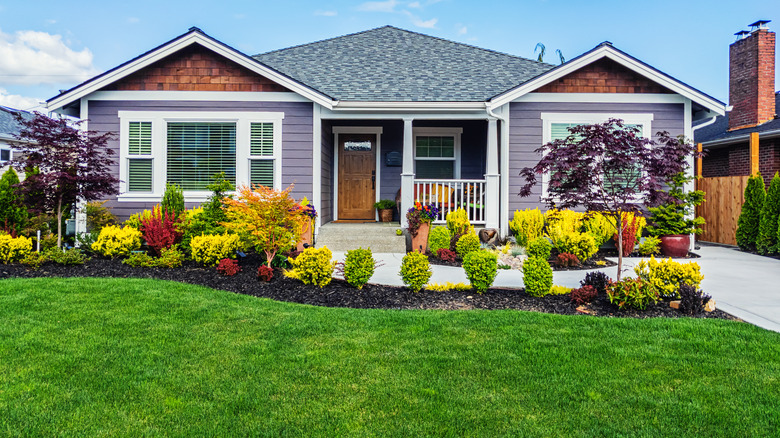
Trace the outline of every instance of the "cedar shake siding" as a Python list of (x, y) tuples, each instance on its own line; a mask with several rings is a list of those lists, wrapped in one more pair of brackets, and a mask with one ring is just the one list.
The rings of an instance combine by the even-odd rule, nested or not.
[(249, 70), (242, 66), (197, 44), (193, 44), (102, 89), (105, 90), (138, 90), (171, 91), (230, 91), (263, 92), (290, 92), (286, 88)]
[(518, 195), (525, 180), (518, 175), (523, 168), (532, 166), (538, 163), (540, 156), (534, 151), (542, 145), (543, 137), (543, 128), (541, 113), (587, 113), (642, 114), (653, 113), (651, 128), (653, 135), (659, 131), (667, 131), (673, 136), (684, 134), (684, 104), (594, 103), (548, 103), (514, 102), (510, 104), (509, 141), (510, 154), (509, 173), (509, 215), (511, 220), (514, 210), (538, 207), (544, 211), (547, 207), (540, 201), (541, 189), (541, 182), (534, 187), (530, 196), (522, 198)]
[(536, 90), (543, 93), (668, 93), (674, 92), (644, 77), (613, 61), (606, 59), (601, 59), (579, 69)]
[[(312, 180), (313, 110), (312, 103), (304, 102), (224, 102), (202, 101), (89, 101), (89, 129), (98, 131), (120, 133), (120, 121), (117, 111), (188, 111), (233, 112), (248, 111), (281, 112), (285, 114), (282, 124), (282, 188), (295, 184), (292, 194), (297, 200), (304, 196), (312, 199)], [(125, 219), (132, 214), (143, 209), (149, 209), (159, 202), (118, 202), (114, 196), (105, 206), (113, 208), (113, 213), (121, 219)], [(116, 163), (111, 170), (119, 176), (119, 135), (108, 144), (116, 152), (114, 156)], [(196, 205), (188, 203), (188, 207)]]

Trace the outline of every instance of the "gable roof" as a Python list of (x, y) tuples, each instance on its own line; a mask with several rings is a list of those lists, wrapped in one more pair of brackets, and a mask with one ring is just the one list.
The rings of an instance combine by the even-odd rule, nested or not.
[(12, 140), (16, 140), (15, 135), (19, 133), (21, 129), (21, 125), (16, 120), (14, 116), (15, 113), (20, 113), (24, 119), (30, 120), (35, 116), (32, 113), (3, 106), (0, 106), (0, 139)]
[[(695, 131), (694, 140), (697, 143), (702, 143), (706, 146), (708, 143), (713, 144), (725, 144), (740, 141), (745, 141), (749, 136), (749, 134), (755, 132), (776, 135), (780, 135), (780, 119), (779, 117), (754, 127), (746, 128), (732, 131), (728, 131), (728, 118), (730, 111), (724, 115), (718, 116), (715, 121), (700, 128)], [(776, 108), (780, 108), (780, 90), (775, 95)], [(709, 122), (706, 120), (698, 124), (701, 126)]]
[(492, 96), (553, 68), (552, 65), (388, 26), (257, 55), (255, 59), (340, 101), (409, 102), (483, 102)]

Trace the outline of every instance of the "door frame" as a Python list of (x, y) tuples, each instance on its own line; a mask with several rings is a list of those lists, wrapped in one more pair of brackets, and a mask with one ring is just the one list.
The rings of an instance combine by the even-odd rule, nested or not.
[[(381, 135), (383, 132), (383, 127), (379, 126), (333, 126), (334, 143), (333, 188), (333, 221), (338, 221), (338, 198), (339, 170), (339, 134), (374, 134), (376, 138), (376, 149), (375, 153), (376, 157), (375, 169), (376, 173), (376, 179), (375, 202), (380, 201), (381, 189)], [(375, 211), (375, 220), (378, 220), (378, 213)]]

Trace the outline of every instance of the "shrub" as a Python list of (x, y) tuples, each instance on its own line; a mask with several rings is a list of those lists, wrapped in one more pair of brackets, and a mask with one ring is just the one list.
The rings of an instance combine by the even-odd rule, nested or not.
[(425, 255), (415, 252), (410, 252), (403, 257), (400, 271), (400, 275), (404, 284), (413, 292), (417, 292), (425, 286), (432, 274), (428, 259)]
[(571, 290), (571, 299), (575, 304), (580, 305), (586, 304), (591, 302), (597, 297), (598, 293), (595, 287), (590, 285), (583, 285), (582, 287)]
[(491, 252), (485, 251), (473, 251), (466, 254), (463, 258), (463, 266), (467, 277), (472, 287), (480, 294), (486, 291), (493, 283), (497, 274), (497, 255)]
[(218, 262), (216, 270), (221, 274), (225, 276), (233, 276), (240, 272), (241, 268), (236, 260), (227, 258), (223, 258)]
[(554, 285), (550, 288), (549, 295), (563, 295), (568, 294), (570, 293), (572, 289), (564, 286), (558, 285)]
[(2, 233), (4, 234), (0, 234), (0, 261), (4, 264), (16, 262), (24, 258), (32, 249), (32, 239), (25, 237), (17, 237), (15, 238), (10, 235)]
[(41, 265), (49, 261), (44, 252), (29, 251), (24, 257), (20, 259), (19, 263), (26, 265), (30, 268), (34, 270), (39, 269)]
[(758, 240), (761, 214), (764, 204), (766, 195), (765, 186), (763, 179), (759, 173), (749, 178), (744, 194), (744, 201), (738, 221), (738, 226), (736, 232), (736, 240), (739, 247), (743, 250), (748, 251), (755, 251)]
[(260, 280), (267, 282), (271, 281), (273, 277), (273, 268), (270, 267), (266, 265), (262, 265), (258, 267), (257, 276)]
[(627, 278), (617, 282), (610, 282), (607, 288), (607, 294), (609, 301), (613, 304), (617, 305), (619, 309), (631, 308), (641, 310), (645, 310), (650, 303), (654, 303), (659, 300), (659, 296), (650, 286), (640, 278)]
[[(637, 227), (641, 228), (638, 217), (623, 217), (622, 242), (622, 255), (627, 256), (633, 252), (637, 237)], [(618, 249), (618, 235), (615, 233), (613, 237), (616, 249)]]
[(457, 234), (453, 234), (450, 241), (450, 245), (449, 249), (454, 252), (458, 251), (457, 250), (457, 243), (464, 234), (460, 234), (456, 233)]
[(778, 244), (778, 222), (780, 215), (780, 175), (776, 172), (771, 181), (760, 216), (758, 237), (756, 244), (757, 251), (762, 254), (774, 253), (779, 251)]
[(540, 237), (528, 243), (526, 250), (529, 257), (537, 257), (547, 261), (550, 257), (552, 249), (552, 245), (548, 239), (544, 237)]
[(432, 283), (425, 286), (425, 290), (435, 292), (460, 291), (468, 291), (472, 289), (471, 285), (464, 283), (458, 283), (446, 282), (444, 283)]
[(640, 255), (645, 256), (655, 255), (660, 253), (660, 246), (661, 242), (659, 237), (649, 236), (642, 241), (637, 247), (637, 251)]
[(598, 247), (593, 236), (588, 233), (582, 233), (574, 231), (567, 231), (563, 230), (557, 225), (550, 227), (548, 232), (553, 245), (559, 253), (570, 253), (576, 256), (579, 261), (584, 261), (590, 258), (598, 251)]
[(345, 281), (360, 290), (370, 279), (374, 272), (375, 266), (375, 262), (370, 249), (365, 249), (360, 248), (347, 251), (343, 269)]
[(557, 265), (561, 267), (572, 267), (577, 266), (581, 263), (575, 254), (565, 252), (558, 254), (557, 259)]
[(451, 235), (449, 229), (441, 226), (437, 226), (432, 229), (429, 234), (428, 242), (428, 246), (429, 250), (432, 254), (438, 254), (438, 250), (444, 248), (449, 249), (450, 245)]
[(703, 291), (694, 286), (686, 284), (680, 284), (679, 294), (681, 298), (679, 308), (682, 313), (689, 315), (695, 315), (703, 311), (704, 307), (711, 298), (710, 296), (703, 293)]
[(121, 262), (132, 267), (155, 267), (155, 259), (151, 256), (145, 252), (134, 252)]
[(474, 228), (469, 221), (467, 212), (462, 208), (458, 208), (458, 209), (448, 212), (445, 219), (446, 219), (447, 227), (452, 235), (459, 234), (463, 235), (465, 234), (474, 233)]
[(140, 219), (140, 230), (147, 245), (159, 256), (164, 249), (168, 249), (181, 240), (182, 234), (180, 230), (180, 221), (174, 213), (167, 211), (159, 206), (155, 206), (152, 215)]
[(596, 246), (599, 247), (608, 241), (615, 233), (615, 226), (610, 219), (598, 212), (587, 212), (583, 217), (582, 226), (582, 230), (590, 234), (594, 239)]
[(551, 227), (560, 227), (563, 232), (579, 232), (585, 215), (584, 213), (574, 211), (566, 209), (563, 210), (551, 209), (544, 213), (545, 220), (547, 224), (548, 229)]
[(118, 226), (110, 225), (102, 229), (96, 241), (91, 247), (93, 251), (105, 257), (127, 256), (133, 251), (138, 250), (141, 245), (141, 232), (134, 228), (126, 226), (122, 228)]
[(159, 258), (156, 259), (155, 264), (156, 267), (167, 268), (177, 268), (181, 266), (184, 260), (185, 256), (181, 251), (176, 248), (176, 246), (167, 249), (163, 249)]
[(527, 259), (523, 264), (523, 278), (526, 293), (532, 296), (541, 297), (549, 294), (552, 284), (552, 280), (553, 276), (552, 269), (546, 259), (540, 257), (532, 256)]
[(595, 289), (598, 294), (606, 294), (607, 287), (611, 280), (604, 272), (596, 271), (587, 273), (584, 279), (580, 283), (582, 287), (587, 286), (591, 286)]
[(194, 237), (191, 242), (192, 257), (194, 261), (207, 265), (212, 266), (217, 265), (220, 259), (235, 257), (235, 254), (238, 249), (240, 244), (238, 235), (232, 234), (224, 234), (220, 235), (204, 235)]
[(87, 231), (94, 233), (98, 233), (106, 226), (116, 224), (116, 217), (111, 213), (110, 209), (103, 205), (108, 201), (93, 201), (86, 203), (85, 209), (87, 224)]
[(663, 260), (656, 260), (653, 256), (648, 260), (641, 260), (634, 269), (637, 276), (643, 280), (653, 292), (664, 298), (679, 298), (679, 288), (681, 284), (688, 284), (698, 288), (703, 278), (698, 264), (694, 262), (684, 263), (686, 264), (675, 262), (670, 258)]
[(457, 253), (447, 248), (442, 248), (437, 251), (437, 257), (443, 261), (448, 262), (455, 262), (457, 257)]
[(73, 248), (66, 250), (59, 249), (55, 247), (47, 250), (44, 254), (47, 260), (59, 265), (82, 265), (87, 261), (91, 259), (79, 249)]
[(531, 241), (542, 236), (542, 232), (544, 225), (544, 216), (538, 208), (532, 209), (526, 209), (522, 211), (516, 210), (512, 221), (510, 221), (509, 226), (516, 239), (518, 245), (525, 246)]
[(20, 181), (15, 170), (9, 167), (0, 179), (0, 228), (13, 236), (19, 235), (26, 224), (29, 215), (18, 187)]
[(304, 250), (298, 257), (290, 260), (299, 280), (306, 284), (312, 284), (321, 288), (331, 283), (335, 263), (331, 261), (332, 257), (331, 251), (326, 247), (319, 248), (309, 247)]
[(479, 251), (481, 247), (478, 237), (473, 233), (469, 233), (463, 235), (458, 241), (456, 246), (456, 250), (459, 256), (463, 259), (468, 254), (475, 251)]
[(183, 191), (178, 185), (166, 183), (166, 188), (161, 202), (162, 212), (170, 214), (175, 218), (180, 218), (183, 214), (185, 210), (185, 207)]
[(149, 218), (153, 215), (153, 210), (143, 210), (130, 216), (123, 224), (126, 227), (131, 227), (136, 229), (140, 229), (142, 220)]

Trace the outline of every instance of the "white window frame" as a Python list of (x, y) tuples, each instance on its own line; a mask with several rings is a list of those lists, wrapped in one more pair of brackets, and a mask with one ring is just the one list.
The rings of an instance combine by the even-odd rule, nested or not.
[[(461, 175), (461, 136), (464, 128), (456, 127), (415, 127), (413, 130), (413, 139), (414, 155), (415, 175), (417, 174), (416, 165), (418, 160), (425, 161), (454, 161), (454, 172), (453, 179), (460, 179)], [(454, 158), (444, 157), (417, 157), (417, 137), (428, 137), (426, 136), (443, 137), (454, 137)]]
[[(626, 124), (642, 126), (642, 136), (648, 139), (652, 137), (652, 122), (654, 118), (654, 113), (541, 113), (541, 117), (543, 126), (542, 146), (552, 141), (551, 128), (553, 123), (582, 124), (593, 124), (606, 122), (609, 118), (620, 119)], [(542, 183), (541, 198), (548, 198), (549, 176), (549, 172), (545, 172), (542, 176)]]
[[(204, 122), (227, 123), (232, 122), (236, 124), (236, 186), (249, 185), (250, 159), (258, 159), (250, 157), (250, 123), (273, 123), (274, 135), (273, 156), (263, 156), (263, 159), (274, 159), (274, 189), (281, 189), (282, 173), (282, 122), (284, 118), (284, 112), (214, 112), (192, 111), (119, 111), (120, 127), (120, 193), (117, 199), (121, 202), (152, 202), (159, 201), (164, 193), (167, 179), (167, 123), (172, 122)], [(129, 192), (127, 183), (128, 173), (128, 161), (132, 158), (149, 158), (153, 159), (152, 192)], [(129, 122), (152, 122), (152, 152), (150, 156), (129, 155)], [(205, 202), (211, 194), (209, 191), (189, 191), (184, 191), (185, 202)]]

